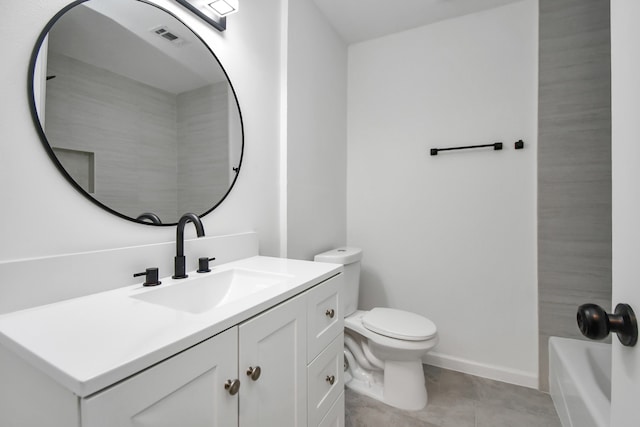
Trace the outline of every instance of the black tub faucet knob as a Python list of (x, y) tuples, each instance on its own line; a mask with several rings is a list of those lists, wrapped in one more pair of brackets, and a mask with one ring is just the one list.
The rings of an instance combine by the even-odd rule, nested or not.
[(216, 259), (215, 257), (210, 257), (212, 258), (206, 257), (200, 257), (199, 260), (199, 269), (196, 271), (199, 273), (204, 273), (209, 272), (211, 271), (209, 267), (209, 261), (212, 261)]
[(161, 281), (159, 281), (159, 270), (156, 266), (151, 268), (147, 268), (145, 272), (142, 272), (133, 274), (133, 277), (145, 276), (145, 281), (142, 286), (156, 286), (161, 284)]

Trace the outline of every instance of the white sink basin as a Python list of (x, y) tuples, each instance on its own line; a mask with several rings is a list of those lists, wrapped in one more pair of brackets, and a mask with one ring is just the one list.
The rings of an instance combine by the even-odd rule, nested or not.
[(131, 296), (136, 299), (170, 308), (195, 314), (203, 313), (217, 307), (236, 301), (272, 286), (280, 284), (293, 276), (234, 268), (219, 272), (202, 274), (192, 273), (189, 278), (166, 285), (162, 285), (146, 292)]

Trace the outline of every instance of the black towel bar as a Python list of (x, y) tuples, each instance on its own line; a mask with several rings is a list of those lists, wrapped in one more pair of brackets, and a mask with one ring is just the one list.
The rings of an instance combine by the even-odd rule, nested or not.
[(433, 156), (437, 155), (439, 151), (447, 151), (478, 148), (488, 147), (492, 147), (496, 150), (502, 150), (503, 146), (503, 142), (494, 142), (496, 143), (479, 145), (464, 146), (444, 148), (434, 148), (430, 149), (430, 154)]

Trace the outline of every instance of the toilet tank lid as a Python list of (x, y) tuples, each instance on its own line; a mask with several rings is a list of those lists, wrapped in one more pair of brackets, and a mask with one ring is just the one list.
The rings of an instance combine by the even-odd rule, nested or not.
[(340, 247), (317, 255), (314, 257), (314, 261), (319, 262), (324, 262), (340, 264), (344, 265), (356, 262), (362, 260), (362, 251), (360, 248), (350, 247)]

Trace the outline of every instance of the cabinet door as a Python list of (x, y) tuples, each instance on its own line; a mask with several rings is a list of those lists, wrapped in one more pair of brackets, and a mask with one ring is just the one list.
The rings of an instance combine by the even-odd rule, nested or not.
[(226, 380), (237, 378), (237, 327), (234, 327), (136, 375), (94, 396), (81, 401), (81, 417), (83, 427), (166, 427), (187, 426), (192, 427), (237, 426), (238, 418), (238, 395), (231, 395), (225, 388)]
[[(304, 295), (300, 295), (247, 321), (239, 326), (239, 375), (242, 382), (242, 389), (240, 393), (240, 427), (256, 427), (260, 426), (271, 427), (298, 427), (306, 425), (307, 419), (306, 405), (307, 401), (306, 386), (306, 301)], [(260, 376), (254, 379), (247, 374), (249, 368), (260, 368)]]

